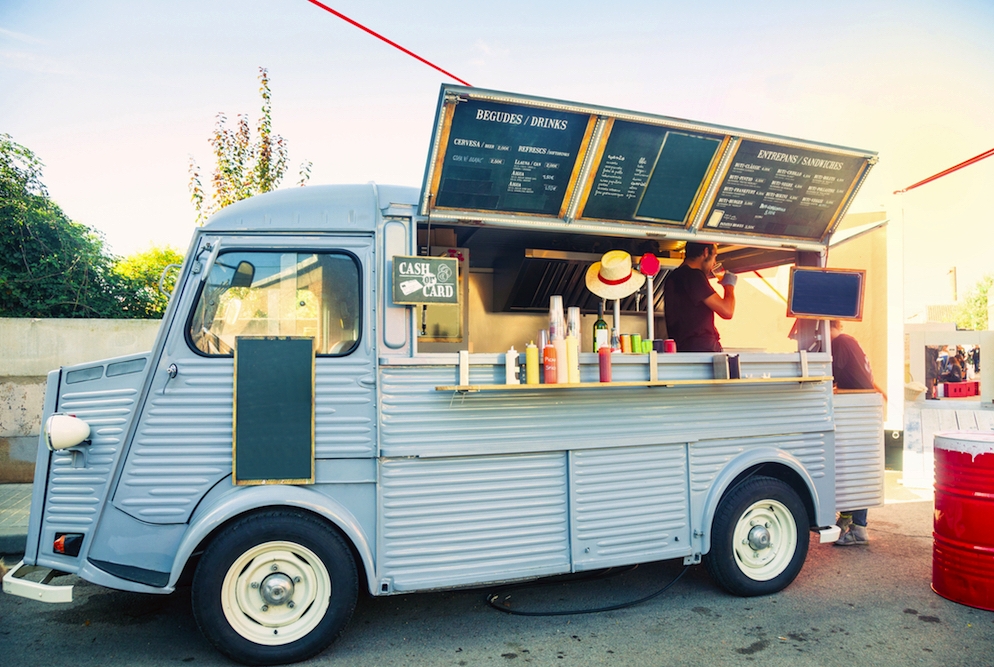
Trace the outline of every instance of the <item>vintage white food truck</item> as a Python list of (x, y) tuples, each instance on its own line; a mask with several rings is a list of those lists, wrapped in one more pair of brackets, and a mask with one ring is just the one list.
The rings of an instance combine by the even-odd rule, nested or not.
[[(303, 660), (325, 649), (347, 625), (361, 587), (376, 596), (516, 580), (666, 559), (705, 564), (718, 585), (737, 595), (767, 595), (788, 586), (803, 566), (812, 532), (824, 543), (837, 538), (836, 512), (883, 503), (881, 398), (873, 393), (834, 395), (826, 317), (858, 317), (859, 288), (824, 271), (830, 237), (876, 158), (869, 152), (654, 115), (454, 86), (442, 86), (423, 187), (319, 186), (281, 190), (229, 206), (196, 231), (152, 351), (53, 370), (48, 378), (25, 557), (3, 580), (6, 592), (49, 602), (70, 601), (72, 588), (51, 579), (63, 572), (121, 591), (168, 594), (186, 573), (198, 624), (215, 647), (244, 664), (272, 664)], [(655, 286), (618, 300), (614, 326), (652, 340), (650, 309), (662, 313), (662, 281), (688, 241), (714, 242), (731, 272), (793, 263), (815, 281), (795, 285), (791, 308), (800, 316), (797, 353), (741, 352), (730, 366), (731, 353), (641, 351), (610, 354), (611, 381), (602, 383), (590, 326), (600, 301), (583, 283), (588, 268), (611, 249), (662, 260)], [(508, 384), (508, 367), (547, 324), (553, 296), (584, 314), (574, 381)]]

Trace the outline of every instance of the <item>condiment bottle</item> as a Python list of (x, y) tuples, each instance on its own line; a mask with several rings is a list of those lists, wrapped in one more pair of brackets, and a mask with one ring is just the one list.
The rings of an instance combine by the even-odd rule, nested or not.
[(519, 354), (512, 345), (505, 355), (505, 384), (520, 384), (520, 377)]
[(567, 366), (567, 380), (569, 383), (576, 384), (580, 382), (579, 360), (579, 341), (576, 336), (569, 335), (565, 338)]
[(526, 384), (531, 385), (535, 385), (539, 384), (539, 358), (538, 349), (534, 343), (530, 341), (526, 347)]
[(598, 351), (600, 378), (600, 382), (611, 382), (611, 357), (612, 351), (610, 347), (606, 346), (602, 346)]
[(558, 383), (557, 353), (553, 344), (548, 341), (543, 350), (543, 360), (544, 380), (546, 384), (554, 384)]

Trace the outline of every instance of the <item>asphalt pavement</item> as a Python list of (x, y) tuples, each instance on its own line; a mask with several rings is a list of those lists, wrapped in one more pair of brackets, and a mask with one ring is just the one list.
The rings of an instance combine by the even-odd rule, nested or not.
[[(803, 570), (793, 584), (779, 594), (758, 598), (736, 598), (717, 588), (701, 566), (689, 568), (672, 588), (644, 604), (603, 613), (565, 616), (512, 616), (490, 608), (486, 601), (490, 588), (381, 597), (362, 596), (349, 626), (331, 648), (305, 664), (358, 667), (394, 665), (630, 665), (641, 666), (694, 665), (837, 665), (978, 667), (994, 665), (994, 614), (947, 600), (931, 591), (932, 503), (929, 493), (899, 488), (888, 490), (888, 505), (870, 510), (870, 546), (844, 548), (813, 543)], [(70, 656), (74, 665), (124, 666), (177, 664), (232, 665), (202, 638), (190, 613), (190, 588), (180, 588), (170, 596), (142, 595), (109, 590), (66, 576), (53, 583), (75, 583), (74, 602), (54, 606), (0, 594), (0, 645), (5, 646), (0, 663), (21, 666), (58, 664)], [(662, 588), (684, 570), (680, 561), (663, 561), (580, 581), (545, 580), (540, 585), (501, 593), (496, 601), (506, 609), (530, 612), (577, 610), (637, 599)]]

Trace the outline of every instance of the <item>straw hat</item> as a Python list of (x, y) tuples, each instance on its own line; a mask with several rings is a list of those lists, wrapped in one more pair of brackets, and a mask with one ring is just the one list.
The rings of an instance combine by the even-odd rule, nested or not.
[(600, 297), (612, 300), (624, 298), (634, 293), (641, 288), (645, 281), (645, 276), (633, 269), (631, 255), (625, 251), (613, 250), (604, 254), (599, 262), (595, 262), (588, 270), (586, 274), (586, 286), (591, 292)]

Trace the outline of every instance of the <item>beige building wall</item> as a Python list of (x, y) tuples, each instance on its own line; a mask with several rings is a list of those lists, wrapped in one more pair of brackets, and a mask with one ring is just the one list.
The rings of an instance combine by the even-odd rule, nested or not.
[(64, 366), (151, 350), (160, 324), (159, 320), (61, 319), (24, 319), (0, 318), (0, 483), (19, 483), (32, 481), (33, 470), (44, 399), (46, 376), (49, 371)]

